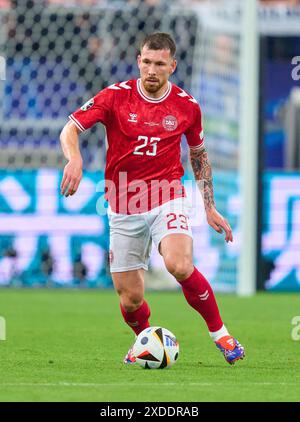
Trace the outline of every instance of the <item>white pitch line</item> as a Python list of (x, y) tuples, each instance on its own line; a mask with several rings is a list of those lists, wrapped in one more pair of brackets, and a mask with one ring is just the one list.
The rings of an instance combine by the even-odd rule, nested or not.
[[(3, 387), (110, 387), (108, 386), (128, 387), (128, 384), (122, 383), (83, 383), (61, 382), (56, 383), (0, 383), (0, 388)], [(181, 384), (180, 383), (169, 383), (134, 383), (134, 386), (141, 386), (145, 387), (150, 386), (178, 386), (182, 389), (182, 386), (193, 386), (204, 387), (223, 386), (224, 383), (200, 383), (194, 382)], [(277, 382), (251, 382), (245, 383), (245, 382), (238, 385), (243, 386), (282, 386), (300, 386), (300, 381), (299, 383)], [(230, 385), (227, 381), (226, 386)], [(234, 382), (232, 385), (236, 385)]]

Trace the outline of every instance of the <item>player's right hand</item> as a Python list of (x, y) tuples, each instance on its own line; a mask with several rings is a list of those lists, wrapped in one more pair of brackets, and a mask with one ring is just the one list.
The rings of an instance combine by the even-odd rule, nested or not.
[(77, 190), (79, 186), (82, 176), (82, 160), (80, 159), (73, 159), (75, 160), (70, 160), (66, 165), (64, 169), (63, 176), (60, 188), (61, 188), (61, 194), (67, 197), (74, 194)]

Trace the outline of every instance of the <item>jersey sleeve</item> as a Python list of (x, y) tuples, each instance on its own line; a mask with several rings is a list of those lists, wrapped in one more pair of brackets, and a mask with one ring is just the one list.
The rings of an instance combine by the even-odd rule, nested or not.
[(201, 110), (198, 104), (195, 104), (194, 112), (193, 115), (192, 120), (190, 125), (185, 132), (185, 135), (190, 149), (199, 149), (203, 147), (204, 143), (204, 136), (202, 122), (202, 117)]
[(113, 91), (106, 88), (101, 91), (94, 97), (89, 100), (81, 107), (69, 116), (69, 119), (73, 121), (79, 130), (82, 131), (86, 130), (90, 128), (97, 123), (100, 122), (107, 126), (109, 122), (112, 111), (113, 103)]

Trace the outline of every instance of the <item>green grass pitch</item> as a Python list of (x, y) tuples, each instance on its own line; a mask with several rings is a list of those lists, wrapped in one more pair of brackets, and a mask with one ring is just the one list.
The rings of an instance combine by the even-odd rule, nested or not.
[(0, 341), (0, 401), (86, 401), (109, 402), (124, 401), (189, 402), (212, 401), (300, 401), (300, 341), (292, 340), (292, 318), (300, 314), (299, 294), (259, 294), (252, 298), (240, 298), (230, 295), (217, 295), (224, 322), (246, 348), (246, 359), (233, 366), (228, 365), (209, 337), (204, 323), (194, 310), (187, 305), (181, 292), (147, 292), (146, 297), (152, 309), (151, 324), (166, 327), (176, 334), (180, 344), (180, 354), (176, 365), (170, 369), (158, 370), (145, 370), (139, 367), (124, 365), (122, 359), (134, 338), (131, 331), (123, 322), (119, 311), (117, 295), (112, 291), (62, 290), (15, 290), (1, 289), (0, 294), (0, 315), (6, 318), (7, 332), (7, 341)]

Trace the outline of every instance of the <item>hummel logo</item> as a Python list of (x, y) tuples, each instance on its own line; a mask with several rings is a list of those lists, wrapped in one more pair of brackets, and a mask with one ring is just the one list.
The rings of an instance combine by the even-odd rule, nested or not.
[(200, 299), (200, 300), (204, 301), (208, 299), (209, 295), (209, 293), (207, 289), (203, 294), (198, 295)]
[(128, 121), (131, 122), (137, 123), (137, 114), (131, 113), (129, 113), (130, 119), (129, 117)]

